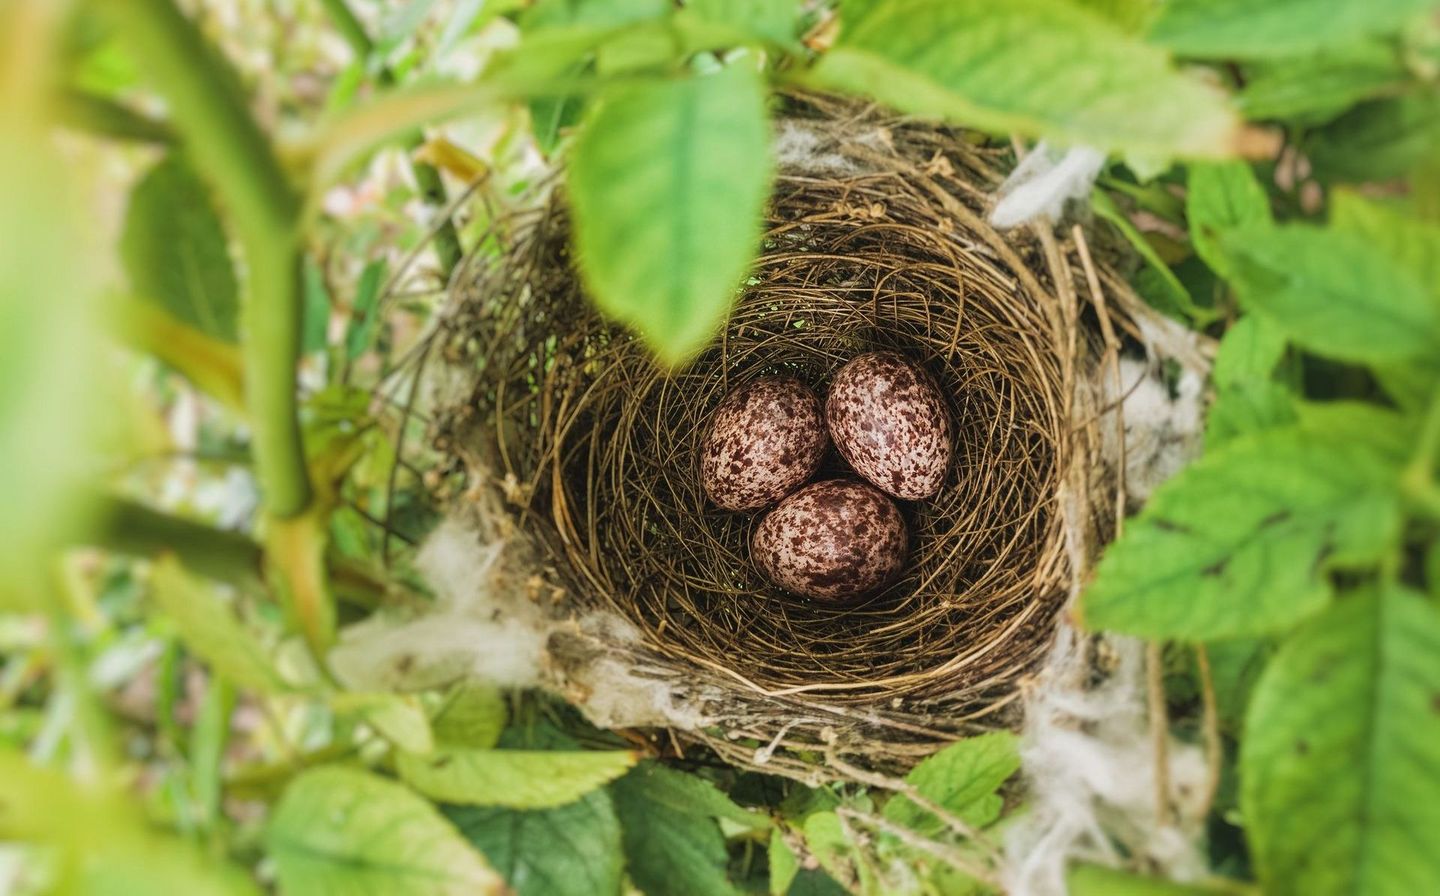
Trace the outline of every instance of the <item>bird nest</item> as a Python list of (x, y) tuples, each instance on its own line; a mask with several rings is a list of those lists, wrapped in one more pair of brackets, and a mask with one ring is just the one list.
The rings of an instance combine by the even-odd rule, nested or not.
[[(968, 141), (961, 133), (895, 118), (872, 107), (808, 96), (790, 99), (776, 135), (780, 166), (759, 259), (722, 333), (682, 370), (658, 367), (640, 341), (593, 310), (573, 266), (563, 197), (545, 201), (500, 222), (491, 254), (475, 257), (461, 279), (442, 336), (474, 380), (465, 400), (441, 417), (439, 446), (465, 456), (471, 480), (504, 495), (509, 518), (534, 548), (537, 566), (560, 590), (565, 613), (603, 612), (626, 621), (627, 638), (592, 636), (577, 657), (613, 654), (699, 708), (699, 723), (681, 737), (703, 740), (736, 762), (776, 766), (777, 749), (803, 767), (805, 751), (836, 746), (902, 765), (967, 731), (1015, 724), (1014, 701), (1052, 639), (1058, 615), (1075, 589), (1115, 506), (1096, 385), (1102, 372), (1103, 288), (1125, 288), (1106, 263), (1048, 230), (999, 233), (984, 217), (1013, 151)], [(699, 445), (711, 412), (730, 390), (765, 374), (795, 375), (823, 394), (831, 375), (850, 358), (874, 349), (897, 352), (923, 365), (940, 382), (957, 425), (950, 473), (936, 498), (904, 504), (912, 549), (904, 576), (858, 606), (839, 608), (786, 595), (756, 571), (748, 540), (761, 515), (723, 512), (705, 499), (699, 480)], [(834, 455), (820, 475), (846, 473)]]

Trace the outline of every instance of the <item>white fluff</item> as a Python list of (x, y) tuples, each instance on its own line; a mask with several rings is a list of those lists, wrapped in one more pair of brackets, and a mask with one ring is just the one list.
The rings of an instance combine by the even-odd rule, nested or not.
[(600, 727), (668, 727), (693, 730), (712, 723), (701, 709), (714, 696), (692, 683), (645, 673), (639, 656), (643, 638), (634, 626), (612, 613), (592, 612), (578, 618), (548, 613), (544, 594), (537, 594), (529, 576), (515, 575), (517, 544), (504, 540), (489, 540), (459, 513), (445, 520), (426, 540), (416, 559), (417, 568), (436, 593), (435, 607), (419, 614), (379, 613), (346, 629), (328, 656), (329, 665), (340, 681), (353, 690), (424, 690), (467, 678), (505, 687), (543, 687), (565, 696)]
[[(1116, 866), (1123, 862), (1117, 844), (1174, 880), (1196, 880), (1205, 874), (1206, 866), (1197, 845), (1198, 831), (1158, 823), (1155, 812), (1156, 759), (1150, 739), (1144, 701), (1144, 643), (1131, 638), (1107, 638), (1104, 646), (1111, 658), (1111, 674), (1099, 685), (1089, 685), (1090, 665), (1084, 653), (1084, 636), (1062, 623), (1055, 646), (1033, 689), (1027, 694), (1021, 752), (1028, 793), (1028, 810), (1006, 830), (1003, 881), (1006, 891), (1021, 896), (1064, 896), (1066, 869), (1077, 860)], [(1170, 792), (1183, 818), (1194, 819), (1196, 801), (1203, 792), (1206, 770), (1201, 750), (1170, 739), (1169, 748)]]
[(443, 522), (427, 539), (417, 557), (417, 568), (437, 593), (434, 611), (411, 618), (379, 613), (345, 630), (327, 658), (333, 671), (348, 687), (359, 690), (397, 689), (412, 690), (434, 687), (467, 675), (501, 686), (530, 686), (537, 683), (550, 626), (537, 605), (517, 589), (504, 587), (498, 575), (506, 542), (484, 543), (474, 529), (454, 517)]
[(1105, 162), (1105, 154), (1090, 147), (1078, 146), (1061, 153), (1041, 141), (1019, 164), (997, 191), (998, 201), (989, 218), (991, 224), (1000, 229), (1013, 228), (1045, 217), (1053, 221), (1060, 220), (1066, 200), (1088, 197)]
[(1189, 368), (1180, 367), (1173, 397), (1170, 386), (1162, 379), (1156, 366), (1142, 359), (1122, 358), (1120, 362), (1120, 388), (1128, 391), (1123, 400), (1125, 426), (1126, 496), (1132, 504), (1145, 501), (1156, 487), (1177, 473), (1201, 453), (1203, 437), (1205, 375)]

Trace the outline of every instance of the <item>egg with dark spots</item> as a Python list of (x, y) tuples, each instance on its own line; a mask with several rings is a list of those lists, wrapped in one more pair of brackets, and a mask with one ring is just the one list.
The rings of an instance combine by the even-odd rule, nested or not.
[(879, 589), (894, 580), (902, 570), (909, 550), (906, 524), (894, 500), (870, 485), (854, 480), (830, 480), (812, 484), (791, 495), (761, 520), (752, 537), (752, 558), (763, 573), (784, 590), (820, 601), (843, 603)]
[(768, 376), (751, 382), (730, 392), (717, 407), (701, 446), (700, 481), (709, 499), (722, 508), (734, 511), (754, 510), (774, 504), (816, 473), (830, 444), (820, 401), (813, 391), (798, 379)]
[(933, 497), (943, 485), (951, 459), (953, 427), (948, 409), (934, 380), (924, 368), (892, 351), (860, 355), (843, 366), (834, 376), (825, 407), (830, 434), (842, 456), (861, 477), (891, 495), (908, 501)]

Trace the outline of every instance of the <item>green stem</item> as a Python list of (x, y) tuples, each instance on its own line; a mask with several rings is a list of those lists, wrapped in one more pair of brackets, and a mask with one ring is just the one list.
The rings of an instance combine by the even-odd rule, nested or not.
[(171, 0), (114, 0), (108, 5), (138, 59), (148, 66), (153, 82), (170, 103), (174, 126), (200, 170), (208, 177), (228, 211), (249, 267), (244, 348), (246, 402), (253, 428), (257, 469), (267, 509), (275, 517), (290, 518), (306, 510), (312, 495), (301, 442), (295, 383), (295, 365), (300, 343), (301, 294), (301, 195), (291, 184), (264, 134), (250, 113), (236, 76)]
[[(354, 14), (345, 0), (322, 0), (322, 4), (355, 54), (365, 60), (373, 54), (375, 46), (360, 20)], [(432, 208), (443, 214), (448, 208), (448, 199), (442, 178), (435, 166), (411, 160), (410, 164), (423, 201)], [(447, 216), (435, 228), (434, 247), (446, 280), (464, 255), (453, 221)], [(393, 72), (383, 62), (377, 76), (381, 86), (391, 86), (394, 82)], [(423, 135), (418, 132), (409, 141), (410, 148), (416, 148), (423, 140)]]

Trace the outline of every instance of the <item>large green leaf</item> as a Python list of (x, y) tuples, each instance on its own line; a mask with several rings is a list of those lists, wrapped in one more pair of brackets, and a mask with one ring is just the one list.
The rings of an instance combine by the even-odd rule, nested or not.
[(1376, 410), (1373, 415), (1346, 408), (1335, 415), (1233, 441), (1208, 454), (1159, 489), (1123, 537), (1108, 549), (1081, 604), (1087, 625), (1148, 637), (1195, 641), (1266, 633), (1283, 629), (1322, 607), (1331, 596), (1328, 568), (1371, 563), (1393, 547), (1400, 525), (1398, 482), (1403, 459), (1392, 448), (1361, 439), (1361, 430), (1405, 431), (1400, 419)]
[(698, 795), (704, 791), (676, 781), (690, 776), (647, 762), (610, 786), (623, 831), (623, 843), (630, 877), (647, 896), (732, 896), (738, 892), (726, 875), (727, 849), (715, 816), (719, 805), (707, 796), (695, 805), (676, 798), (687, 791)]
[(769, 190), (772, 166), (763, 81), (755, 70), (742, 61), (718, 73), (624, 87), (609, 94), (578, 136), (570, 164), (569, 187), (580, 267), (597, 303), (607, 314), (636, 328), (663, 360), (677, 364), (706, 343), (724, 319), (759, 243), (762, 210)]
[(1280, 119), (1313, 124), (1330, 120), (1358, 102), (1393, 90), (1409, 78), (1404, 61), (1395, 47), (1381, 40), (1365, 40), (1324, 52), (1260, 62), (1247, 68), (1244, 89), (1237, 95), (1237, 106), (1250, 119)]
[(1337, 230), (1354, 235), (1379, 250), (1393, 262), (1428, 287), (1433, 301), (1440, 305), (1440, 224), (1407, 214), (1399, 208), (1367, 198), (1351, 190), (1341, 189), (1332, 194), (1331, 223)]
[(547, 808), (571, 802), (628, 771), (636, 763), (636, 754), (626, 751), (546, 751), (443, 748), (424, 755), (401, 752), (395, 761), (401, 777), (415, 789), (434, 799), (455, 803), (516, 808)]
[[(997, 792), (1001, 785), (1019, 769), (1018, 738), (1010, 732), (993, 732), (962, 740), (925, 759), (906, 776), (906, 780), (923, 796), (974, 826), (980, 827), (990, 824), (999, 816), (1003, 801)], [(905, 796), (899, 795), (889, 801), (883, 810), (886, 818), (930, 837), (946, 829), (941, 820)]]
[(163, 557), (155, 563), (151, 579), (151, 595), (158, 609), (175, 621), (180, 638), (190, 651), (210, 665), (213, 671), (241, 687), (263, 692), (277, 692), (287, 688), (269, 653), (250, 631), (235, 617), (232, 607), (222, 600), (213, 587), (187, 573), (174, 557)]
[(1248, 164), (1241, 162), (1199, 163), (1191, 166), (1188, 175), (1186, 211), (1191, 238), (1197, 253), (1215, 272), (1227, 277), (1232, 273), (1227, 258), (1216, 244), (1216, 235), (1242, 226), (1266, 223), (1272, 219), (1266, 194)]
[(135, 294), (161, 305), (175, 317), (214, 338), (234, 343), (238, 334), (238, 285), (222, 224), (205, 184), (179, 156), (168, 156), (149, 171), (132, 192), (120, 244), (121, 255)]
[(505, 888), (502, 880), (432, 805), (399, 783), (360, 770), (326, 765), (300, 774), (287, 788), (266, 829), (267, 852), (275, 864), (281, 893), (311, 896), (417, 896), (499, 894)]
[(619, 823), (607, 792), (595, 791), (567, 805), (549, 809), (525, 811), (490, 807), (451, 807), (445, 813), (501, 874), (517, 896), (614, 896), (621, 891), (623, 864)]
[(1415, 16), (1440, 6), (1435, 0), (1253, 0), (1167, 0), (1151, 30), (1151, 38), (1185, 55), (1205, 57), (1252, 58), (1289, 56), (1352, 42), (1356, 37), (1395, 31)]
[(1440, 877), (1440, 710), (1440, 613), (1415, 594), (1392, 589), (1384, 593), (1352, 595), (1293, 636), (1274, 657), (1253, 694), (1241, 747), (1242, 809), (1266, 894), (1313, 896), (1405, 896), (1432, 891)]
[(1440, 350), (1440, 308), (1417, 277), (1394, 264), (1381, 249), (1348, 233), (1302, 225), (1273, 226), (1264, 224), (1240, 227), (1223, 233), (1220, 243), (1233, 269), (1236, 287), (1246, 305), (1274, 321), (1298, 343), (1314, 352), (1341, 360), (1365, 363), (1405, 360)]
[(899, 0), (874, 9), (817, 63), (813, 76), (829, 86), (874, 97), (906, 111), (949, 118), (963, 124), (1000, 133), (1015, 132), (1154, 156), (1216, 157), (1233, 152), (1239, 122), (1217, 90), (1174, 69), (1164, 51), (1145, 44), (1099, 16), (1057, 0), (1013, 0), (1002, 4), (977, 0)]
[(1428, 87), (1415, 89), (1403, 95), (1363, 103), (1322, 128), (1306, 133), (1301, 148), (1311, 162), (1316, 178), (1324, 182), (1345, 182), (1368, 183), (1405, 175), (1440, 151), (1440, 94)]

